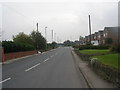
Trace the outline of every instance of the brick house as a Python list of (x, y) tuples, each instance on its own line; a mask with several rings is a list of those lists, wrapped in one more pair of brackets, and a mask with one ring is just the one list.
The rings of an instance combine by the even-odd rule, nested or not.
[(118, 27), (105, 27), (103, 32), (103, 36), (104, 40), (103, 39), (103, 44), (107, 44), (106, 39), (111, 39), (112, 41), (112, 43), (118, 43)]
[(104, 43), (103, 30), (102, 30), (98, 32), (98, 37), (97, 38), (99, 45), (103, 45)]
[(89, 43), (89, 36), (85, 36), (85, 42), (86, 44)]

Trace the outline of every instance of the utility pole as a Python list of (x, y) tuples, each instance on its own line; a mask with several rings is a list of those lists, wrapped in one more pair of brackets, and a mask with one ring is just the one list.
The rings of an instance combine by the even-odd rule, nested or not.
[(89, 28), (90, 38), (90, 42), (89, 42), (91, 45), (91, 19), (89, 14)]
[(51, 30), (52, 36), (52, 43), (53, 41), (53, 30)]
[(45, 33), (46, 45), (46, 50), (47, 48), (47, 27), (45, 27)]
[(37, 40), (36, 44), (36, 48), (38, 51), (38, 23), (36, 24), (37, 26), (37, 35), (36, 33), (37, 37), (36, 40), (37, 38), (36, 42)]
[(47, 42), (47, 27), (45, 27), (45, 36)]
[(54, 33), (54, 39), (56, 43), (56, 33)]
[(38, 31), (38, 22), (37, 24), (37, 33)]

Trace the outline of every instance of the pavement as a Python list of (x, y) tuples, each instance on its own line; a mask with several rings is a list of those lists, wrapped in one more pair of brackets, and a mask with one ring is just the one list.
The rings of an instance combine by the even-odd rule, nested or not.
[(5, 63), (2, 66), (2, 81), (0, 81), (0, 84), (2, 84), (2, 87), (5, 88), (89, 88), (88, 84), (87, 84), (86, 80), (83, 75), (79, 70), (78, 66), (77, 66), (74, 58), (73, 57), (72, 52), (71, 54), (72, 49), (68, 47), (62, 47), (46, 52), (42, 53), (44, 54), (39, 54), (26, 57), (27, 58), (22, 58)]
[(72, 52), (72, 53), (76, 61), (76, 63), (78, 66), (80, 71), (83, 75), (87, 83), (90, 88), (95, 88), (93, 89), (98, 88), (118, 88), (116, 86), (111, 83), (110, 83), (106, 81), (94, 72), (89, 66), (87, 61), (83, 61), (74, 51), (73, 49)]

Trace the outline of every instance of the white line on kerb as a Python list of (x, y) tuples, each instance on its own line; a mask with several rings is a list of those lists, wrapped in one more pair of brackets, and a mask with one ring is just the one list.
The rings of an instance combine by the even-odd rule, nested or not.
[(48, 61), (49, 59), (48, 57), (45, 61), (44, 59), (44, 62)]
[(41, 64), (39, 63), (25, 70), (26, 72), (38, 66), (39, 65)]
[(11, 79), (12, 78), (8, 78), (0, 82), (1, 83), (3, 83)]

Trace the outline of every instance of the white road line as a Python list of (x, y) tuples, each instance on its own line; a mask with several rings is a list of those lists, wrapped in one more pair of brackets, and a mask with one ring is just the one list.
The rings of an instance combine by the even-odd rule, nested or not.
[(39, 63), (25, 70), (26, 72), (38, 66), (39, 65), (41, 64)]
[(47, 59), (42, 62), (45, 62), (49, 60), (49, 59), (48, 57)]
[(49, 57), (51, 57), (51, 58), (55, 55), (53, 55)]
[(1, 83), (3, 83), (11, 79), (12, 78), (8, 78), (0, 82)]

